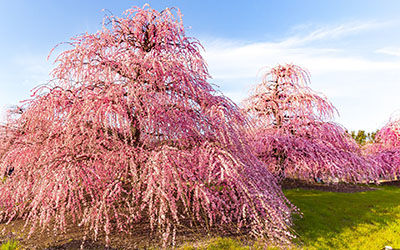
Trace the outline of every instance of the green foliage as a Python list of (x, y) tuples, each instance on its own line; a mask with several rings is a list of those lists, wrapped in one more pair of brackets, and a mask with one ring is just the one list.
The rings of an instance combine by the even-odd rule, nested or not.
[(358, 130), (357, 132), (352, 130), (350, 134), (357, 143), (362, 146), (368, 143), (374, 143), (375, 141), (376, 135), (378, 131), (377, 129), (375, 132), (366, 132), (363, 130)]
[(394, 187), (380, 187), (380, 190), (357, 193), (337, 193), (298, 189), (284, 191), (290, 201), (294, 203), (303, 213), (303, 217), (295, 217), (295, 230), (299, 237), (294, 243), (299, 246), (305, 249), (381, 249), (388, 245), (394, 248), (400, 248), (400, 238), (398, 237), (400, 233), (400, 188)]
[(14, 240), (8, 240), (8, 241), (4, 243), (0, 246), (0, 250), (16, 250), (20, 248), (19, 243), (18, 241)]
[(377, 134), (379, 130), (374, 131), (376, 132), (372, 132), (368, 133), (368, 135), (370, 139), (371, 142), (376, 142), (376, 134)]

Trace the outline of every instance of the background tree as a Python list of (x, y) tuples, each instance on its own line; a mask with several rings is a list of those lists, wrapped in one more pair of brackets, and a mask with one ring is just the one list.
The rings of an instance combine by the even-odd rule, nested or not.
[(370, 143), (365, 145), (363, 149), (365, 154), (374, 160), (376, 164), (381, 170), (380, 179), (390, 180), (399, 179), (400, 173), (400, 117), (392, 117), (379, 131), (378, 129), (375, 136), (374, 134), (374, 143)]
[(0, 187), (0, 222), (23, 217), (33, 233), (37, 227), (53, 227), (57, 231), (63, 231), (69, 223), (79, 224), (96, 238), (100, 231), (108, 236), (114, 229), (127, 232), (138, 223), (149, 223), (152, 232), (157, 233), (167, 243), (179, 228), (196, 225), (204, 228), (231, 231), (232, 227), (256, 237), (267, 237), (272, 240), (287, 241), (290, 237), (289, 231), (291, 206), (263, 163), (254, 156), (244, 134), (248, 124), (236, 105), (225, 97), (218, 95), (207, 81), (209, 74), (199, 50), (199, 41), (186, 37), (179, 10), (176, 15), (169, 9), (159, 12), (146, 7), (127, 10), (123, 17), (108, 17), (102, 30), (94, 34), (86, 34), (73, 38), (70, 44), (72, 48), (61, 53), (56, 60), (57, 65), (51, 75), (55, 78), (46, 86), (37, 88), (32, 99), (25, 103), (26, 110), (18, 118), (7, 124), (10, 133), (4, 140), (0, 152), (0, 174), (11, 164), (15, 172)]
[(357, 134), (356, 131), (351, 131), (351, 135), (354, 140), (360, 145), (364, 145), (365, 144), (367, 140), (367, 136), (364, 130), (358, 130)]
[(368, 141), (368, 143), (372, 143), (376, 142), (376, 136), (379, 131), (378, 128), (377, 130), (373, 132), (369, 132), (367, 135)]
[(378, 131), (377, 129), (375, 132), (366, 132), (363, 130), (358, 130), (357, 132), (355, 131), (351, 131), (351, 133), (350, 133), (353, 139), (361, 146), (363, 146), (367, 144), (368, 143), (373, 143), (375, 142), (375, 138)]
[(353, 139), (348, 135), (342, 127), (328, 120), (332, 118), (337, 111), (327, 98), (315, 92), (309, 88), (310, 74), (299, 66), (289, 64), (276, 66), (266, 73), (261, 83), (256, 86), (250, 96), (244, 103), (245, 110), (255, 122), (257, 129), (253, 136), (255, 151), (261, 159), (269, 165), (269, 169), (281, 178), (298, 178), (306, 180), (320, 180), (329, 181), (335, 178), (349, 182), (360, 182), (377, 178), (377, 174), (370, 160), (362, 156), (360, 149)]

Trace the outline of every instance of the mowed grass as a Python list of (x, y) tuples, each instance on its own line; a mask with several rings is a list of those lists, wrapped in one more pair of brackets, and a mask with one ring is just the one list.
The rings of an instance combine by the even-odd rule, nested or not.
[[(396, 187), (378, 186), (379, 190), (354, 193), (339, 193), (310, 190), (296, 189), (284, 191), (289, 200), (297, 206), (301, 211), (303, 216), (294, 216), (294, 227), (297, 237), (293, 243), (292, 249), (382, 249), (386, 246), (391, 246), (400, 249), (400, 188)], [(190, 243), (180, 248), (186, 250), (195, 249), (265, 249), (262, 245), (256, 244), (249, 246), (245, 246), (236, 240), (227, 238), (218, 238), (200, 246), (193, 247)]]
[(297, 189), (285, 191), (286, 197), (302, 211), (304, 217), (295, 216), (294, 219), (295, 226), (294, 227), (298, 237), (294, 242), (299, 248), (310, 249), (381, 249), (387, 246), (400, 249), (400, 188), (394, 187), (380, 186), (379, 190), (356, 193), (338, 193)]

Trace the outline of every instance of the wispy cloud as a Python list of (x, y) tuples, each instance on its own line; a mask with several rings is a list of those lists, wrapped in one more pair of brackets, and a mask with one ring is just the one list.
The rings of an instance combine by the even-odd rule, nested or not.
[(294, 46), (298, 46), (321, 40), (334, 39), (339, 39), (346, 36), (353, 35), (353, 36), (358, 33), (366, 31), (369, 31), (383, 27), (392, 25), (394, 22), (386, 22), (370, 21), (365, 22), (351, 22), (339, 25), (333, 26), (325, 26), (312, 29), (314, 30), (309, 31), (310, 28), (312, 28), (312, 24), (301, 28), (296, 28), (297, 32), (304, 32), (310, 31), (306, 35), (295, 35), (282, 41), (281, 44), (289, 47)]
[(394, 56), (400, 57), (400, 47), (384, 47), (386, 48), (381, 48), (375, 51), (377, 53), (389, 55)]
[(383, 125), (393, 111), (400, 108), (400, 100), (395, 93), (400, 93), (400, 59), (395, 59), (386, 56), (376, 57), (377, 52), (389, 55), (400, 55), (400, 49), (389, 47), (385, 49), (379, 49), (373, 42), (360, 52), (355, 52), (361, 42), (373, 36), (377, 36), (380, 30), (393, 27), (394, 23), (370, 21), (371, 22), (353, 22), (332, 26), (319, 27), (312, 30), (309, 26), (296, 29), (297, 33), (278, 41), (269, 41), (253, 43), (248, 43), (218, 39), (206, 41), (205, 45), (206, 51), (204, 55), (215, 83), (221, 86), (222, 91), (235, 101), (239, 102), (247, 96), (248, 91), (262, 76), (263, 69), (284, 63), (295, 63), (308, 69), (312, 76), (312, 88), (324, 93), (338, 107), (341, 114), (337, 121), (343, 124), (350, 129), (366, 129), (373, 130)]

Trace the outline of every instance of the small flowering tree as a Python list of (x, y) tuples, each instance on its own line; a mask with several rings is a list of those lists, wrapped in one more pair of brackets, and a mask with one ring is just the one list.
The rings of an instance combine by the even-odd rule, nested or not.
[(375, 141), (374, 143), (366, 144), (363, 148), (366, 155), (375, 160), (376, 164), (381, 169), (380, 178), (388, 180), (399, 179), (400, 175), (400, 117), (392, 117), (386, 125), (377, 132)]
[(400, 117), (392, 117), (386, 125), (377, 132), (376, 136), (377, 140), (380, 144), (382, 147), (391, 148), (395, 148), (400, 147)]
[(329, 181), (335, 178), (348, 182), (359, 182), (376, 179), (376, 173), (372, 161), (362, 156), (360, 149), (353, 139), (349, 136), (341, 126), (327, 120), (333, 117), (337, 111), (333, 105), (323, 96), (314, 92), (309, 88), (310, 76), (308, 72), (298, 66), (289, 64), (277, 66), (266, 73), (261, 83), (255, 87), (249, 98), (243, 103), (246, 110), (256, 123), (257, 129), (253, 136), (255, 151), (258, 155), (269, 167), (271, 171), (281, 178), (298, 178), (310, 181), (320, 179)]
[(13, 166), (14, 172), (0, 187), (0, 221), (9, 221), (15, 218), (24, 218), (34, 232), (36, 228), (54, 226), (56, 230), (64, 230), (68, 223), (79, 224), (96, 237), (102, 231), (108, 236), (114, 229), (127, 232), (138, 223), (149, 223), (152, 232), (157, 233), (166, 244), (179, 228), (196, 225), (208, 229), (228, 230), (237, 229), (255, 236), (283, 242), (290, 239), (289, 227), (291, 206), (282, 193), (274, 178), (252, 152), (244, 133), (248, 124), (237, 106), (228, 99), (217, 94), (207, 81), (209, 75), (199, 50), (199, 43), (185, 35), (179, 11), (175, 14), (169, 9), (159, 12), (146, 7), (127, 10), (122, 18), (110, 17), (102, 30), (94, 34), (85, 34), (71, 39), (71, 49), (61, 53), (56, 59), (57, 65), (52, 73), (54, 80), (44, 87), (39, 87), (25, 106), (25, 111), (6, 126), (7, 132), (0, 150), (0, 173), (4, 173), (9, 166)]

